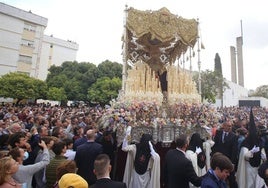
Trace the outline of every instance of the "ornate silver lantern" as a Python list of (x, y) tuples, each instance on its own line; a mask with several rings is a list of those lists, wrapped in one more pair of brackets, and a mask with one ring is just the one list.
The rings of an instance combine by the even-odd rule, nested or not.
[(170, 147), (170, 146), (174, 139), (174, 126), (170, 125), (168, 125), (161, 127), (159, 130), (159, 138), (160, 140), (158, 141), (162, 142), (162, 146), (165, 147)]
[(141, 138), (143, 134), (149, 134), (153, 136), (153, 134), (154, 128), (150, 126), (138, 126), (136, 127), (132, 127), (131, 132), (131, 141), (135, 143), (139, 143)]

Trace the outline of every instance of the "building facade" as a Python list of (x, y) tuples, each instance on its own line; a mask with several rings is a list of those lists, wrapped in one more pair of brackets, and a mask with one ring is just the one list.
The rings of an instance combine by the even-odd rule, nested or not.
[(76, 59), (77, 52), (79, 47), (77, 43), (70, 41), (65, 41), (61, 39), (56, 38), (52, 36), (50, 36), (44, 35), (42, 45), (41, 55), (40, 62), (39, 71), (38, 78), (42, 80), (45, 80), (48, 73), (48, 69), (53, 65), (60, 66), (63, 62), (68, 61), (75, 61)]
[(226, 81), (228, 85), (230, 87), (226, 89), (223, 94), (223, 101), (220, 100), (222, 99), (216, 99), (216, 105), (217, 107), (221, 107), (221, 103), (223, 107), (236, 106), (240, 105), (239, 104), (239, 100), (246, 98), (248, 98), (248, 90), (240, 85), (237, 84), (227, 80)]
[(43, 35), (48, 22), (48, 19), (38, 15), (17, 8), (0, 2), (0, 72), (0, 76), (12, 72), (20, 72), (45, 81), (47, 74), (47, 69), (54, 64), (58, 66), (65, 61), (75, 61), (78, 48), (78, 44), (70, 41), (66, 41)]

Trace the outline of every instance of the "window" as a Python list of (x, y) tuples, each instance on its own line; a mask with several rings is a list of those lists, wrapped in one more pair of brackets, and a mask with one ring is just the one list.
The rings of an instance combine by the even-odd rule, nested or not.
[(32, 62), (32, 57), (31, 56), (19, 55), (19, 61), (31, 64)]
[(24, 26), (24, 30), (35, 32), (36, 30), (36, 26), (30, 25), (32, 24), (25, 23)]
[(27, 39), (22, 39), (21, 44), (23, 46), (33, 47), (32, 48), (34, 47), (34, 41), (26, 40)]

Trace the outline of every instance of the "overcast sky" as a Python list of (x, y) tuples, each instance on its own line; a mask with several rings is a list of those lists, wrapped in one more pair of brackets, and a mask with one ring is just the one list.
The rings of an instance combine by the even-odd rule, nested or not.
[[(244, 67), (244, 81), (246, 89), (254, 89), (261, 85), (268, 85), (268, 27), (267, 0), (257, 0), (253, 1), (245, 0), (227, 0), (223, 1), (217, 0), (158, 0), (96, 0), (92, 1), (88, 0), (2, 0), (2, 2), (27, 11), (31, 10), (35, 14), (48, 18), (48, 25), (44, 33), (65, 40), (71, 40), (76, 42), (80, 45), (77, 55), (77, 62), (89, 62), (98, 64), (108, 59), (113, 62), (122, 63), (122, 44), (121, 37), (124, 30), (123, 25), (125, 5), (141, 10), (158, 10), (163, 7), (168, 8), (171, 13), (190, 19), (199, 18), (200, 22), (201, 38), (206, 50), (201, 50), (201, 70), (209, 69), (213, 71), (215, 54), (218, 53), (221, 58), (223, 74), (227, 80), (231, 80), (230, 57), (230, 46), (236, 46), (236, 37), (241, 36), (241, 27), (240, 20), (242, 20), (244, 41), (243, 49)], [(197, 70), (197, 59), (193, 59), (193, 70)]]

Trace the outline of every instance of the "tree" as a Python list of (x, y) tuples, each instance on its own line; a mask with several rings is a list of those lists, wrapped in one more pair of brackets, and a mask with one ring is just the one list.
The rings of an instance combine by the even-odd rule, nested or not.
[[(203, 102), (204, 98), (206, 100), (209, 102), (215, 103), (216, 101), (216, 97), (218, 93), (218, 88), (216, 83), (222, 83), (223, 85), (223, 89), (225, 89), (229, 86), (228, 85), (223, 77), (221, 77), (216, 73), (213, 71), (207, 70), (201, 72), (201, 97)], [(198, 74), (194, 74), (193, 76), (193, 80), (197, 83), (198, 83)]]
[(268, 100), (268, 85), (264, 85), (257, 87), (255, 91), (251, 96), (255, 96), (267, 98)]
[[(68, 100), (84, 100), (82, 101), (86, 100), (87, 95), (83, 94), (87, 92), (85, 92), (84, 92), (82, 87), (81, 86), (81, 82), (80, 82), (74, 78), (69, 80), (68, 80), (63, 84), (64, 90), (66, 93)], [(86, 90), (87, 91), (87, 88), (85, 88)]]
[(75, 61), (73, 62), (68, 61), (63, 63), (60, 67), (53, 66), (49, 69), (49, 73), (46, 81), (49, 88), (50, 87), (63, 88), (66, 94), (68, 100), (81, 100), (85, 101), (87, 98), (87, 91), (90, 86), (97, 80), (98, 70), (95, 64), (85, 62), (79, 63)]
[(218, 53), (216, 53), (214, 61), (215, 65), (214, 63), (214, 70), (217, 74), (222, 75), (222, 70), (221, 59)]
[(66, 103), (67, 101), (67, 97), (65, 92), (63, 88), (50, 87), (47, 94), (47, 98), (50, 100), (61, 101), (61, 103)]
[(218, 78), (216, 83), (215, 81), (216, 86), (218, 91), (217, 92), (218, 98), (221, 99), (221, 105), (223, 108), (223, 93), (224, 91), (223, 86), (223, 82), (222, 78), (223, 80), (222, 70), (221, 59), (218, 53), (216, 53), (214, 61), (215, 65), (214, 63), (214, 71), (216, 75), (219, 79)]
[(121, 88), (121, 79), (117, 78), (113, 78), (111, 79), (107, 77), (102, 77), (104, 78), (99, 78), (88, 90), (88, 98), (90, 102), (94, 102), (98, 103), (102, 105), (108, 104), (110, 100), (117, 97), (118, 96), (118, 92)]
[(60, 73), (57, 75), (53, 76), (49, 76), (49, 78), (47, 78), (46, 82), (49, 88), (50, 87), (54, 87), (61, 88), (62, 86), (68, 79), (66, 75)]
[(34, 98), (35, 100), (40, 99), (45, 99), (47, 98), (47, 94), (48, 88), (46, 82), (42, 81), (43, 80), (34, 79), (34, 83), (33, 81), (35, 95)]
[(17, 99), (17, 103), (18, 103), (23, 99), (33, 99), (35, 100), (39, 98), (45, 98), (46, 96), (47, 87), (46, 83), (42, 81), (28, 76), (28, 75), (21, 73), (16, 73), (12, 72), (14, 73), (10, 73), (3, 75), (0, 79), (0, 86), (1, 84), (0, 92), (0, 96), (5, 97), (11, 97), (9, 98)]
[(115, 77), (122, 78), (122, 66), (123, 68), (122, 64), (116, 63), (117, 62), (112, 62), (108, 60), (105, 61), (98, 65), (98, 78), (103, 77), (107, 77), (111, 78), (111, 79)]
[(52, 78), (55, 76), (59, 75), (62, 71), (62, 67), (53, 65), (49, 68), (48, 72), (49, 71), (48, 75), (47, 76), (47, 80), (50, 80), (52, 76)]
[(106, 60), (100, 64), (96, 68), (96, 65), (92, 63), (84, 62), (79, 63), (75, 61), (72, 62), (68, 61), (64, 62), (60, 67), (53, 66), (49, 69), (49, 73), (46, 80), (48, 87), (63, 88), (66, 94), (68, 100), (74, 100), (83, 101), (87, 100), (87, 94), (88, 88), (92, 87), (92, 84), (96, 82), (98, 78), (107, 77), (111, 79), (117, 77), (121, 79), (122, 75), (122, 65), (118, 63)]

